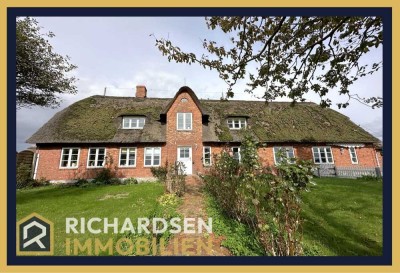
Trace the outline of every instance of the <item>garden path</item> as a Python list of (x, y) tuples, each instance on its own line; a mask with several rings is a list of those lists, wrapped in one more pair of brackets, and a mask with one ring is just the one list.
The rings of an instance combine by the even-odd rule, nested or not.
[[(181, 232), (172, 237), (166, 249), (170, 253), (175, 256), (231, 256), (230, 250), (220, 245), (224, 238), (221, 236), (217, 236), (213, 233), (209, 234), (203, 229), (203, 233), (197, 233), (189, 234)], [(203, 183), (200, 177), (196, 175), (188, 175), (186, 178), (186, 190), (184, 196), (182, 197), (183, 201), (177, 211), (185, 218), (202, 218), (206, 224), (208, 221), (206, 210), (206, 206), (203, 193)], [(195, 225), (195, 229), (197, 232), (197, 225)], [(203, 244), (209, 247), (202, 247)]]

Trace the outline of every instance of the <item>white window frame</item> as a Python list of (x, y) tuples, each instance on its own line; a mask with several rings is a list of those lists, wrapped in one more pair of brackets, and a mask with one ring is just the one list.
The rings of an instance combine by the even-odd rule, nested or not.
[[(231, 117), (227, 119), (227, 125), (230, 130), (240, 130), (244, 128), (245, 130), (247, 127), (247, 119), (244, 117)], [(239, 122), (239, 126), (237, 129), (235, 126), (235, 122)], [(232, 125), (232, 127), (230, 127), (230, 122)]]
[[(161, 166), (162, 154), (162, 148), (160, 147), (145, 147), (144, 150), (144, 163), (143, 161), (144, 167), (156, 167)], [(159, 163), (158, 165), (154, 165), (154, 149), (158, 149), (156, 148), (160, 149), (160, 158)], [(151, 159), (151, 165), (146, 165), (146, 151), (147, 149), (151, 149), (152, 150)]]
[(233, 149), (236, 148), (238, 149), (238, 162), (241, 162), (241, 147), (239, 146), (233, 146), (232, 148), (231, 146), (232, 156), (235, 160), (234, 153)]
[[(279, 162), (277, 162), (276, 158), (276, 154), (275, 150), (276, 148), (279, 149), (285, 149), (286, 157), (289, 159), (296, 159), (296, 157), (295, 150), (293, 146), (274, 146), (273, 148), (274, 162), (276, 166), (277, 164), (278, 166)], [(289, 154), (288, 149), (292, 149), (293, 153), (293, 158), (291, 157), (289, 157), (288, 152)], [(290, 162), (293, 163), (295, 162)]]
[[(203, 146), (203, 165), (206, 166), (211, 166), (212, 164), (212, 150), (211, 146)], [(206, 156), (205, 150), (208, 149), (209, 149), (209, 164), (205, 162)]]
[[(177, 130), (180, 131), (189, 131), (193, 129), (193, 116), (191, 112), (178, 112), (176, 118)], [(183, 115), (183, 129), (180, 129), (179, 126), (179, 115)], [(187, 115), (190, 115), (190, 128), (186, 128), (187, 124), (187, 118), (186, 120)]]
[[(105, 166), (107, 154), (107, 149), (104, 147), (91, 147), (88, 149), (87, 162), (87, 168), (104, 168)], [(104, 158), (103, 165), (101, 166), (97, 166), (98, 158), (100, 149), (104, 149)], [(92, 149), (96, 150), (95, 159), (95, 165), (93, 166), (89, 166), (90, 156), (90, 150), (94, 150)]]
[[(119, 157), (118, 166), (122, 168), (129, 168), (136, 167), (137, 157), (137, 148), (135, 147), (122, 147), (120, 148)], [(129, 156), (131, 151), (134, 151), (135, 156), (135, 160), (134, 165), (125, 165), (121, 165), (121, 161), (122, 149), (127, 149), (127, 156), (126, 160), (127, 164), (129, 164)]]
[[(65, 147), (61, 149), (61, 154), (59, 166), (60, 169), (77, 169), (79, 166), (80, 152), (80, 148), (78, 147)], [(78, 149), (78, 155), (77, 159), (76, 166), (71, 166), (72, 149)], [(63, 153), (65, 149), (69, 149), (70, 150), (68, 156), (68, 166), (65, 166), (67, 167), (62, 166), (63, 157)]]
[[(142, 116), (124, 116), (122, 122), (122, 128), (125, 129), (143, 129), (145, 125), (146, 121), (146, 118)], [(127, 127), (125, 127), (125, 120), (128, 119), (129, 119), (129, 126)], [(141, 127), (139, 126), (140, 122), (140, 119), (143, 119), (143, 126)], [(137, 119), (136, 124), (133, 124), (133, 119)]]
[[(332, 148), (329, 146), (315, 146), (311, 148), (313, 149), (312, 150), (313, 158), (315, 164), (334, 164), (334, 158)], [(321, 159), (321, 150), (322, 148), (324, 152), (327, 156), (327, 152), (326, 149), (330, 148), (330, 152), (332, 156), (332, 162), (324, 162), (326, 163), (320, 162), (318, 163), (315, 161), (314, 148), (317, 148), (318, 150), (319, 159)], [(326, 156), (326, 158), (328, 161), (328, 157)]]
[[(360, 163), (358, 161), (358, 156), (356, 151), (356, 147), (355, 146), (351, 146), (348, 148), (350, 157), (352, 164), (356, 165), (356, 164)], [(356, 161), (353, 161), (353, 157), (352, 154), (351, 149), (354, 149), (354, 153)]]

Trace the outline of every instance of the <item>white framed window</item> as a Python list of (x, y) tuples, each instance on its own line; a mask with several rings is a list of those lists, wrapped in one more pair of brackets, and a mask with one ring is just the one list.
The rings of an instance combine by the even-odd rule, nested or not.
[(234, 159), (240, 162), (241, 160), (240, 147), (233, 147), (231, 148), (232, 154)]
[(88, 168), (100, 168), (105, 166), (106, 154), (106, 149), (104, 148), (89, 148), (88, 158), (87, 165)]
[(349, 148), (349, 152), (352, 164), (358, 164), (358, 159), (355, 147), (354, 146), (350, 146)]
[(246, 118), (234, 117), (236, 118), (228, 118), (227, 121), (228, 128), (232, 130), (237, 130), (248, 127), (247, 126), (247, 123)]
[(80, 148), (62, 148), (60, 162), (60, 168), (78, 168), (80, 152)]
[(134, 147), (122, 147), (124, 148), (120, 148), (119, 163), (119, 167), (135, 167), (136, 165), (136, 153), (137, 149)]
[(145, 148), (144, 157), (144, 166), (149, 167), (156, 166), (160, 166), (161, 164), (161, 147), (147, 147)]
[(145, 117), (136, 116), (138, 117), (130, 116), (126, 116), (128, 117), (123, 117), (123, 129), (143, 129), (143, 128), (145, 124)]
[(192, 113), (177, 113), (177, 130), (192, 130)]
[(204, 146), (203, 149), (203, 165), (206, 166), (210, 166), (212, 164), (211, 153), (211, 147), (209, 146)]
[(284, 155), (290, 161), (288, 162), (294, 163), (295, 161), (294, 147), (273, 147), (274, 159), (276, 165), (280, 163), (281, 163), (282, 160), (281, 155)]
[(333, 156), (331, 149), (331, 147), (313, 147), (312, 149), (313, 153), (314, 163), (317, 164), (332, 164), (334, 163)]

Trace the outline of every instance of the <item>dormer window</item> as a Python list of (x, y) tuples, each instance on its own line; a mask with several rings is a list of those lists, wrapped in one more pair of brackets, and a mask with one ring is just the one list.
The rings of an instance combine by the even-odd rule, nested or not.
[(228, 128), (232, 130), (237, 130), (248, 127), (247, 126), (247, 123), (246, 118), (242, 117), (230, 117), (232, 118), (228, 118), (227, 121)]
[(145, 124), (145, 117), (135, 116), (126, 116), (128, 117), (123, 117), (123, 129), (143, 129), (143, 128)]

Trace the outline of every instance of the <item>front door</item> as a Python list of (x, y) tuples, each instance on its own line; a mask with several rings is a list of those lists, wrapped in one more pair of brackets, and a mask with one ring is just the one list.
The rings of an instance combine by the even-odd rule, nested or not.
[(178, 152), (177, 150), (178, 156), (177, 155), (178, 161), (179, 161), (183, 163), (185, 167), (185, 174), (192, 174), (192, 148), (190, 147), (178, 147)]

